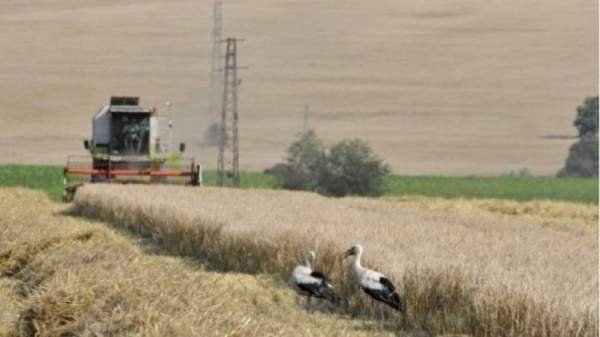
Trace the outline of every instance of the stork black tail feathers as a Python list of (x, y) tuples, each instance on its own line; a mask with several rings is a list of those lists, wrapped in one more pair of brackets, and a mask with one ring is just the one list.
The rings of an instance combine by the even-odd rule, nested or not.
[(388, 305), (395, 309), (399, 311), (404, 311), (405, 309), (405, 304), (403, 300), (398, 293), (394, 292), (393, 292), (386, 298), (384, 302)]
[(327, 300), (333, 304), (335, 305), (339, 305), (341, 303), (341, 299), (333, 290), (330, 286), (321, 287), (321, 288), (319, 292), (321, 297)]

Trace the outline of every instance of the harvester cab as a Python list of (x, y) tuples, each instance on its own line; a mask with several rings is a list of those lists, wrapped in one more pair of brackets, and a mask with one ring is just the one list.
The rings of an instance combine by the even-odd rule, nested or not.
[(148, 108), (140, 106), (138, 97), (111, 97), (110, 104), (102, 107), (94, 116), (92, 122), (92, 139), (84, 141), (84, 148), (90, 152), (90, 156), (69, 156), (64, 171), (65, 192), (62, 199), (71, 200), (77, 187), (87, 182), (136, 183), (149, 183), (184, 184), (196, 186), (200, 185), (202, 181), (200, 165), (196, 163), (194, 159), (184, 158), (185, 144), (181, 143), (176, 151), (171, 150), (171, 144), (163, 140), (172, 138), (166, 135), (156, 108)]

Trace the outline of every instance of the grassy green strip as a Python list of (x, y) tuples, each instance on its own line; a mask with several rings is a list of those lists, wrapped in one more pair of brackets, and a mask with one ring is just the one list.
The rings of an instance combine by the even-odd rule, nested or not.
[(486, 198), (507, 199), (521, 201), (543, 199), (598, 204), (598, 178), (566, 178), (544, 177), (458, 177), (404, 176), (391, 175), (386, 178), (386, 195), (392, 196), (415, 195), (420, 195), (432, 197), (457, 198)]
[[(385, 178), (386, 196), (420, 195), (432, 197), (457, 198), (492, 198), (522, 201), (543, 199), (598, 204), (598, 178), (565, 178), (543, 177), (483, 177), (409, 176), (391, 175)], [(62, 166), (32, 165), (0, 165), (0, 186), (21, 186), (45, 191), (53, 200), (60, 200), (62, 189)], [(277, 188), (277, 182), (272, 176), (259, 172), (241, 172), (241, 188), (249, 188), (270, 189)], [(216, 186), (216, 170), (206, 170), (203, 176), (205, 186)]]
[(20, 186), (43, 191), (47, 193), (53, 200), (57, 201), (61, 199), (63, 188), (63, 167), (59, 166), (41, 165), (14, 165), (0, 165), (0, 186), (5, 187), (11, 187)]

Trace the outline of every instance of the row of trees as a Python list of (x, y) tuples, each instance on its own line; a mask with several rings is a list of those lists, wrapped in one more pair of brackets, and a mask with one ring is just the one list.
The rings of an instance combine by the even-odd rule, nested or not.
[(353, 195), (376, 196), (383, 193), (383, 179), (390, 171), (390, 167), (374, 153), (366, 141), (358, 139), (343, 140), (328, 148), (313, 130), (300, 135), (298, 139), (289, 146), (285, 163), (277, 164), (266, 171), (277, 178), (282, 188), (294, 190), (301, 190), (314, 191), (325, 195), (336, 196)]

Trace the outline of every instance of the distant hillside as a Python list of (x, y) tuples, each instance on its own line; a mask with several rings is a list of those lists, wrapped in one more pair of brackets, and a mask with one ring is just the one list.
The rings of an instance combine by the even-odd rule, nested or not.
[[(572, 140), (544, 135), (575, 135), (571, 124), (574, 110), (584, 97), (598, 93), (598, 3), (594, 1), (482, 1), (478, 0), (430, 1), (383, 0), (375, 2), (352, 0), (334, 0), (325, 2), (256, 0), (225, 2), (224, 35), (245, 38), (240, 46), (239, 63), (250, 68), (242, 71), (241, 108), (241, 166), (247, 170), (260, 170), (279, 161), (294, 134), (301, 130), (304, 104), (311, 106), (311, 124), (328, 142), (348, 137), (365, 137), (390, 164), (395, 172), (405, 174), (498, 174), (527, 167), (533, 174), (553, 175), (561, 168)], [(189, 152), (209, 167), (216, 164), (216, 150), (200, 147), (201, 138), (212, 117), (206, 115), (210, 48), (211, 1), (145, 1), (11, 0), (0, 3), (0, 102), (0, 163), (63, 163), (67, 154), (85, 154), (81, 140), (90, 136), (91, 115), (114, 94), (140, 95), (144, 104), (162, 106), (167, 99), (173, 101), (177, 139), (188, 143)]]

